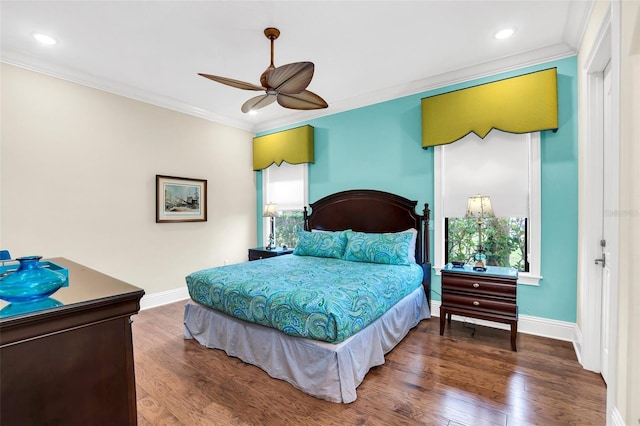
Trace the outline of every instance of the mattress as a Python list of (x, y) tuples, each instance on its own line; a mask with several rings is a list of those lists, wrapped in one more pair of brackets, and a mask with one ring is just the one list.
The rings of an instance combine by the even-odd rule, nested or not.
[(250, 262), (207, 269), (195, 272), (186, 277), (190, 297), (196, 302), (244, 321), (271, 327), (288, 335), (332, 343), (340, 343), (368, 326), (409, 294), (422, 286), (423, 269), (418, 265), (391, 265), (349, 261), (341, 259), (308, 256), (286, 255)]

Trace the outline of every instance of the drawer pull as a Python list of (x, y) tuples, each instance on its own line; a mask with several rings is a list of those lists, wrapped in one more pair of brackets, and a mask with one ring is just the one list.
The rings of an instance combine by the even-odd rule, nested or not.
[(479, 288), (480, 286), (480, 284), (478, 283), (474, 283), (473, 286), (475, 288)]
[(477, 301), (473, 301), (473, 305), (475, 306), (479, 306), (480, 304), (481, 303)]

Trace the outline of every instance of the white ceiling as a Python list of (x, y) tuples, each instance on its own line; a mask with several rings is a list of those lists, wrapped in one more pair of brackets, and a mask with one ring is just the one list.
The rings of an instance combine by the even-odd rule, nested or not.
[[(2, 61), (251, 131), (260, 131), (424, 91), (434, 87), (571, 55), (577, 52), (593, 0), (491, 1), (487, 0), (409, 1), (121, 1), (2, 1), (0, 5), (1, 42), (0, 51)], [(260, 110), (256, 116), (240, 112), (241, 103), (259, 93), (229, 87), (198, 76), (198, 71), (259, 84), (259, 76), (270, 63), (270, 44), (262, 31), (271, 26), (279, 28), (282, 34), (275, 42), (275, 66), (306, 60), (315, 63), (315, 74), (308, 88), (325, 99), (330, 107), (324, 110), (298, 111), (284, 109), (275, 103)], [(31, 37), (36, 31), (49, 34), (59, 41), (55, 46), (42, 46)], [(515, 26), (516, 34), (508, 40), (495, 40), (493, 34), (505, 26)]]

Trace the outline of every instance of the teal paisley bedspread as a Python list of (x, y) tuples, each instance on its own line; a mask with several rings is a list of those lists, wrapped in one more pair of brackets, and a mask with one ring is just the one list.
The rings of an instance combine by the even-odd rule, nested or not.
[(418, 264), (394, 265), (347, 261), (341, 259), (291, 255), (284, 255), (256, 261), (218, 267), (194, 272), (186, 277), (189, 294), (194, 301), (241, 319), (277, 329), (289, 335), (334, 343), (339, 343), (364, 328), (383, 314), (395, 304), (422, 284), (422, 269)]

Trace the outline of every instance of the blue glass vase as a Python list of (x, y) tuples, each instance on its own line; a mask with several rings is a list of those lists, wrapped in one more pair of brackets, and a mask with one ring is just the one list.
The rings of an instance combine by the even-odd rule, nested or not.
[(17, 315), (49, 309), (61, 306), (64, 304), (50, 297), (44, 297), (42, 298), (25, 302), (18, 302), (10, 303), (0, 310), (0, 318), (8, 317)]
[(67, 279), (64, 274), (42, 267), (39, 262), (42, 256), (28, 256), (17, 258), (19, 265), (16, 271), (0, 279), (0, 299), (13, 303), (31, 302), (37, 300), (48, 297), (65, 284)]

